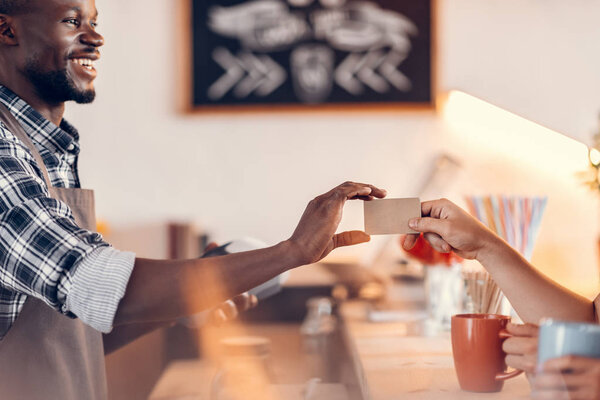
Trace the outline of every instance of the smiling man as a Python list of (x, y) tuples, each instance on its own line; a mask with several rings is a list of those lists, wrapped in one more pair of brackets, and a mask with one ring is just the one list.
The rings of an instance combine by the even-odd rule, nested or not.
[(346, 182), (310, 202), (292, 236), (272, 247), (220, 257), (188, 260), (152, 260), (136, 258), (135, 254), (114, 249), (95, 231), (93, 192), (80, 188), (77, 166), (79, 152), (78, 133), (63, 117), (66, 102), (90, 103), (94, 98), (95, 63), (104, 40), (96, 31), (98, 14), (93, 0), (0, 0), (0, 398), (5, 399), (106, 399), (104, 354), (151, 330), (175, 320), (213, 307), (291, 268), (318, 261), (337, 247), (368, 241), (368, 235), (359, 231), (336, 233), (345, 200), (385, 197), (385, 191), (370, 185)]

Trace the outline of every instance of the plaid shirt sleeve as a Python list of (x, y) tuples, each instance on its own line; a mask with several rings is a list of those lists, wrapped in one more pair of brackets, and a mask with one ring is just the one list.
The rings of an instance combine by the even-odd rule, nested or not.
[[(85, 316), (82, 321), (102, 331), (109, 331), (118, 303), (124, 292), (133, 264), (132, 253), (119, 252), (109, 247), (99, 234), (82, 229), (75, 224), (71, 211), (67, 205), (50, 197), (41, 172), (29, 150), (2, 124), (0, 128), (0, 338), (6, 334), (16, 319), (27, 297), (32, 296), (41, 300), (56, 310), (70, 317), (75, 317), (77, 312)], [(94, 279), (91, 271), (100, 276), (115, 274), (110, 267), (121, 268), (120, 279), (112, 284), (106, 279)], [(96, 287), (73, 290), (76, 295), (66, 303), (76, 281), (82, 286), (92, 281), (96, 282)], [(107, 301), (110, 305), (81, 305), (81, 301)], [(76, 273), (79, 265), (85, 265), (79, 279)]]

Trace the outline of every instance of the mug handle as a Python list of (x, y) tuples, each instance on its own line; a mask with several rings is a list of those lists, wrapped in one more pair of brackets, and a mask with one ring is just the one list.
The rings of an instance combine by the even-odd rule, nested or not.
[[(500, 373), (496, 374), (495, 380), (502, 381), (510, 379), (515, 377), (519, 375), (524, 372), (521, 370), (516, 369), (513, 371)], [(511, 337), (514, 336), (507, 331), (508, 330), (503, 329), (499, 332), (499, 335), (500, 339), (506, 339)]]

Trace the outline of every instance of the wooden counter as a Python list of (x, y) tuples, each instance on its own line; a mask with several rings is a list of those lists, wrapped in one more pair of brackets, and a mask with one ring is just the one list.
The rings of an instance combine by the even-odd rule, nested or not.
[[(459, 387), (453, 364), (450, 336), (448, 331), (431, 337), (411, 335), (411, 321), (375, 323), (366, 320), (367, 306), (363, 303), (346, 303), (341, 310), (345, 323), (347, 338), (351, 346), (364, 400), (390, 400), (394, 399), (413, 400), (498, 399), (512, 400), (529, 398), (530, 388), (525, 376), (521, 375), (506, 382), (502, 391), (497, 393), (471, 393), (462, 391)], [(407, 313), (406, 320), (411, 317)]]
[[(368, 305), (362, 302), (346, 302), (340, 307), (341, 325), (341, 334), (350, 353), (349, 361), (345, 362), (337, 357), (328, 357), (338, 370), (346, 363), (349, 369), (354, 368), (355, 383), (346, 386), (350, 398), (360, 397), (364, 400), (455, 400), (460, 399), (495, 400), (499, 399), (514, 400), (529, 398), (530, 389), (526, 377), (522, 375), (506, 382), (502, 391), (497, 393), (471, 393), (460, 390), (454, 369), (449, 332), (429, 334), (423, 329), (424, 297), (422, 283), (395, 285), (390, 288), (390, 297), (394, 302), (395, 315), (403, 320), (392, 322), (370, 322), (367, 317)], [(269, 336), (274, 343), (273, 354), (277, 362), (275, 368), (279, 383), (299, 385), (312, 376), (315, 355), (301, 354), (303, 347), (298, 332), (299, 325), (259, 325), (244, 326), (245, 334)], [(155, 400), (207, 400), (208, 386), (216, 368), (205, 360), (172, 362), (156, 385), (150, 399)], [(308, 282), (291, 279), (288, 285), (303, 284)], [(218, 335), (225, 335), (229, 329), (223, 326)], [(314, 396), (313, 400), (332, 399), (327, 397)], [(307, 274), (313, 280), (314, 275)], [(356, 396), (360, 391), (363, 396)]]

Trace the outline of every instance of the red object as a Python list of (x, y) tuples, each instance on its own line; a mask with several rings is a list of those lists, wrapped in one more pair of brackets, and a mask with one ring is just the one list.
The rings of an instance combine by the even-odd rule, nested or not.
[(453, 252), (445, 253), (441, 253), (435, 250), (427, 241), (421, 232), (414, 246), (411, 250), (403, 250), (407, 253), (426, 265), (436, 265), (443, 264), (450, 267), (454, 262), (459, 262), (463, 259)]

